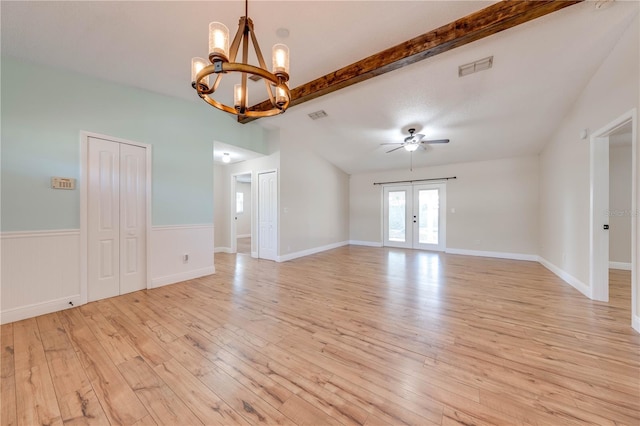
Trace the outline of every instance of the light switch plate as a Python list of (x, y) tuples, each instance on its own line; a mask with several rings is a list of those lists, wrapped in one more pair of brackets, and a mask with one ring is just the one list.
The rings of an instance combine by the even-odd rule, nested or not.
[(51, 188), (54, 189), (75, 190), (76, 179), (72, 178), (56, 177), (51, 177)]

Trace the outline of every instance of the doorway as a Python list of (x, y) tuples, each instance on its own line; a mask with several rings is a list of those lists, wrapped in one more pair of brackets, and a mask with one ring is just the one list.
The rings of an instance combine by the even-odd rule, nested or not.
[(383, 192), (383, 203), (384, 207), (383, 224), (384, 246), (408, 248), (437, 251), (444, 251), (446, 243), (446, 184), (425, 184), (423, 185), (411, 185), (385, 186)]
[[(631, 253), (630, 257), (632, 306), (632, 323), (636, 329), (640, 328), (640, 324), (636, 324), (637, 320), (637, 289), (638, 285), (637, 274), (637, 226), (637, 199), (636, 195), (637, 187), (637, 110), (632, 110), (592, 134), (590, 141), (590, 197), (591, 201), (590, 218), (590, 286), (592, 299), (607, 302), (609, 301), (609, 284), (610, 254), (611, 249), (616, 250), (610, 243), (618, 244), (612, 238), (610, 226), (614, 225), (617, 227), (624, 226), (616, 220), (618, 216), (630, 215), (630, 237)], [(610, 180), (615, 177), (610, 169), (610, 160), (611, 146), (619, 136), (630, 132), (631, 143), (631, 198), (630, 209), (618, 212), (616, 207), (610, 205), (612, 192), (610, 185)]]
[(82, 279), (81, 298), (83, 303), (115, 296), (147, 288), (148, 282), (148, 246), (150, 219), (150, 146), (93, 134), (83, 134), (82, 140), (81, 217), (81, 255)]
[(232, 222), (231, 231), (232, 251), (241, 254), (246, 254), (251, 255), (252, 249), (252, 237), (253, 233), (252, 226), (252, 173), (248, 172), (242, 174), (232, 175), (231, 208)]

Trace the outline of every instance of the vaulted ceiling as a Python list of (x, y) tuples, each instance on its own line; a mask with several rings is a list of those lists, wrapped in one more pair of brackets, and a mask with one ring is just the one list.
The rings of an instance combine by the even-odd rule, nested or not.
[[(409, 153), (402, 150), (387, 154), (380, 143), (402, 141), (409, 126), (431, 138), (450, 138), (451, 144), (434, 146), (413, 155), (414, 166), (421, 166), (535, 154), (539, 152), (587, 83), (639, 11), (638, 2), (617, 2), (608, 8), (596, 9), (593, 2), (578, 4), (445, 53), (374, 78), (289, 109), (281, 116), (258, 120), (255, 124), (271, 129), (280, 128), (348, 173), (409, 167)], [(2, 2), (2, 54), (87, 74), (169, 95), (202, 103), (190, 87), (189, 69), (191, 56), (206, 56), (208, 21), (224, 21), (233, 33), (244, 4), (238, 0), (225, 2)], [(285, 42), (291, 49), (291, 88), (488, 6), (495, 2), (469, 1), (354, 1), (250, 1), (249, 14), (255, 23), (257, 36), (264, 52), (277, 42)], [(488, 56), (494, 56), (493, 69), (458, 78), (458, 66)], [(262, 82), (250, 85), (250, 104), (264, 99)], [(323, 109), (329, 116), (314, 122), (306, 114)], [(285, 40), (275, 33), (280, 27), (290, 30)]]

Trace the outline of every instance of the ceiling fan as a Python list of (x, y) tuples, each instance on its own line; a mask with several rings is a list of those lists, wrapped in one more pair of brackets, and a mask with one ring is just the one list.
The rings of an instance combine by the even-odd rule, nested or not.
[(413, 152), (420, 148), (425, 149), (425, 144), (438, 144), (449, 143), (449, 139), (425, 140), (422, 139), (426, 136), (422, 134), (414, 134), (416, 129), (412, 128), (408, 130), (410, 135), (404, 139), (404, 142), (384, 143), (380, 145), (401, 145), (388, 151), (385, 153), (390, 153), (394, 151), (398, 150), (402, 148), (409, 152)]

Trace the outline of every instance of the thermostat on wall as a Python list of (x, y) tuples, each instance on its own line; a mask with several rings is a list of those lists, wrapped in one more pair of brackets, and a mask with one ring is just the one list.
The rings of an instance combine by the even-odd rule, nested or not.
[(74, 190), (75, 188), (76, 179), (72, 178), (55, 177), (51, 177), (51, 188), (53, 189), (57, 189)]

